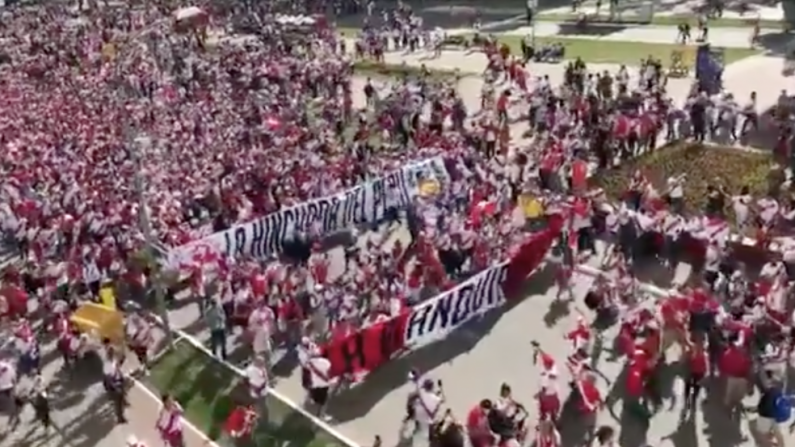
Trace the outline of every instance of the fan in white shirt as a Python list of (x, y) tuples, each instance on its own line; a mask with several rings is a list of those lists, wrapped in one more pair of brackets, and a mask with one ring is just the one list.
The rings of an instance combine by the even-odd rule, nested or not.
[(780, 277), (785, 271), (785, 267), (783, 263), (779, 261), (772, 261), (765, 264), (762, 268), (760, 272), (760, 277), (767, 279), (776, 279)]
[(678, 176), (674, 177), (670, 177), (667, 179), (668, 195), (670, 199), (675, 200), (681, 200), (684, 195), (684, 186), (685, 174)]
[(757, 205), (759, 208), (759, 217), (763, 224), (767, 226), (772, 226), (773, 223), (779, 212), (780, 207), (778, 202), (774, 199), (766, 197), (763, 197), (757, 201)]
[(749, 206), (752, 200), (747, 187), (744, 187), (740, 195), (732, 197), (732, 204), (735, 215), (735, 221), (738, 228), (743, 229), (747, 225), (750, 213)]
[(10, 393), (13, 389), (16, 383), (17, 379), (17, 372), (15, 366), (10, 362), (6, 360), (0, 360), (0, 393)]
[(429, 379), (424, 379), (421, 384), (417, 397), (414, 401), (415, 408), (414, 413), (416, 421), (423, 431), (427, 432), (430, 426), (434, 423), (439, 421), (444, 415), (442, 408), (444, 401), (441, 392), (436, 390), (433, 381)]
[(252, 336), (252, 348), (256, 355), (266, 355), (271, 349), (271, 334), (273, 323), (275, 319), (273, 312), (263, 301), (260, 306), (254, 309), (249, 316), (248, 323), (248, 329)]
[(654, 218), (649, 215), (645, 214), (638, 213), (635, 217), (639, 228), (643, 233), (647, 232), (651, 230), (655, 222)]
[(664, 235), (673, 239), (673, 240), (677, 240), (681, 234), (685, 229), (686, 223), (683, 217), (677, 214), (669, 213), (662, 219), (662, 230)]
[(264, 357), (260, 356), (255, 356), (252, 362), (245, 370), (245, 375), (248, 381), (250, 396), (254, 399), (258, 399), (264, 397), (267, 392), (269, 374), (268, 373), (267, 363)]
[(329, 389), (332, 383), (333, 379), (330, 375), (331, 371), (331, 363), (328, 359), (324, 357), (315, 349), (310, 355), (304, 364), (304, 366), (308, 372), (309, 376), (308, 384), (309, 386), (309, 400), (314, 403), (318, 410), (318, 414), (325, 419), (328, 418), (323, 414), (329, 397)]

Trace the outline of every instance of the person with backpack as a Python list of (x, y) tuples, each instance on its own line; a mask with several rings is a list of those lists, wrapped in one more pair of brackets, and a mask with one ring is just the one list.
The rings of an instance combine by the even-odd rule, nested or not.
[(769, 440), (770, 445), (784, 446), (784, 438), (781, 429), (781, 425), (789, 421), (791, 417), (792, 409), (792, 403), (794, 396), (785, 394), (782, 384), (775, 379), (774, 375), (767, 370), (763, 379), (763, 389), (757, 407), (757, 411), (758, 417), (756, 422), (758, 434)]

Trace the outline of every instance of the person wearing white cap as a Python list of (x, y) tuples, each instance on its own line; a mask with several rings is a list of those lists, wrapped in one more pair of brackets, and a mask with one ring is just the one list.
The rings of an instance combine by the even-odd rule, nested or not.
[(129, 447), (148, 447), (147, 444), (140, 440), (135, 436), (130, 434), (127, 438), (126, 442), (126, 446)]

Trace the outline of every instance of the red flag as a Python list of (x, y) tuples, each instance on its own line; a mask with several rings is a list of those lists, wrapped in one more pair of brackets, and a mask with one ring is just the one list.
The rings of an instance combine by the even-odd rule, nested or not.
[(563, 224), (563, 218), (559, 215), (553, 215), (549, 217), (549, 221), (547, 229), (531, 234), (525, 242), (520, 247), (512, 258), (507, 267), (507, 274), (503, 286), (506, 296), (511, 297), (529, 275), (538, 268), (549, 250), (558, 238)]
[(572, 188), (575, 192), (578, 191), (585, 191), (587, 188), (587, 182), (588, 166), (586, 161), (580, 159), (576, 159), (572, 164), (571, 178)]
[(470, 220), (475, 227), (479, 226), (481, 221), (485, 217), (494, 215), (497, 209), (497, 204), (493, 201), (482, 201), (473, 206), (470, 212)]
[(257, 414), (252, 407), (244, 406), (237, 406), (230, 414), (224, 423), (224, 431), (231, 437), (237, 439), (249, 436), (252, 432), (257, 418)]

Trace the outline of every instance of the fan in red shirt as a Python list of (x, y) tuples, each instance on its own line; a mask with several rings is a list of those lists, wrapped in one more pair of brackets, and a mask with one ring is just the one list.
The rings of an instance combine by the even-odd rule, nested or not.
[(742, 399), (745, 397), (749, 384), (749, 378), (752, 372), (753, 363), (746, 348), (743, 345), (741, 337), (737, 336), (729, 345), (724, 348), (720, 355), (718, 362), (719, 371), (725, 382), (725, 393), (723, 398), (723, 402), (727, 407), (732, 409), (741, 404)]
[(471, 447), (491, 447), (494, 443), (494, 436), (489, 427), (488, 416), (493, 408), (493, 404), (489, 399), (485, 399), (471, 409), (467, 417), (467, 429)]
[(536, 429), (535, 447), (559, 447), (561, 444), (561, 438), (559, 433), (555, 427), (555, 425), (552, 421), (546, 420), (548, 421), (541, 421), (538, 425)]
[(597, 413), (604, 405), (604, 401), (598, 388), (595, 383), (596, 377), (594, 373), (590, 372), (583, 372), (575, 382), (575, 387), (578, 397), (579, 420), (584, 433), (586, 433), (585, 445), (589, 445), (595, 434), (597, 419)]
[(684, 359), (687, 366), (687, 371), (685, 385), (685, 407), (691, 416), (695, 413), (697, 401), (703, 382), (709, 371), (709, 359), (704, 344), (705, 342), (699, 339), (686, 346)]
[(252, 433), (258, 416), (253, 406), (249, 405), (250, 406), (238, 406), (228, 416), (224, 424), (224, 429), (228, 435), (234, 439), (244, 439), (249, 437)]

